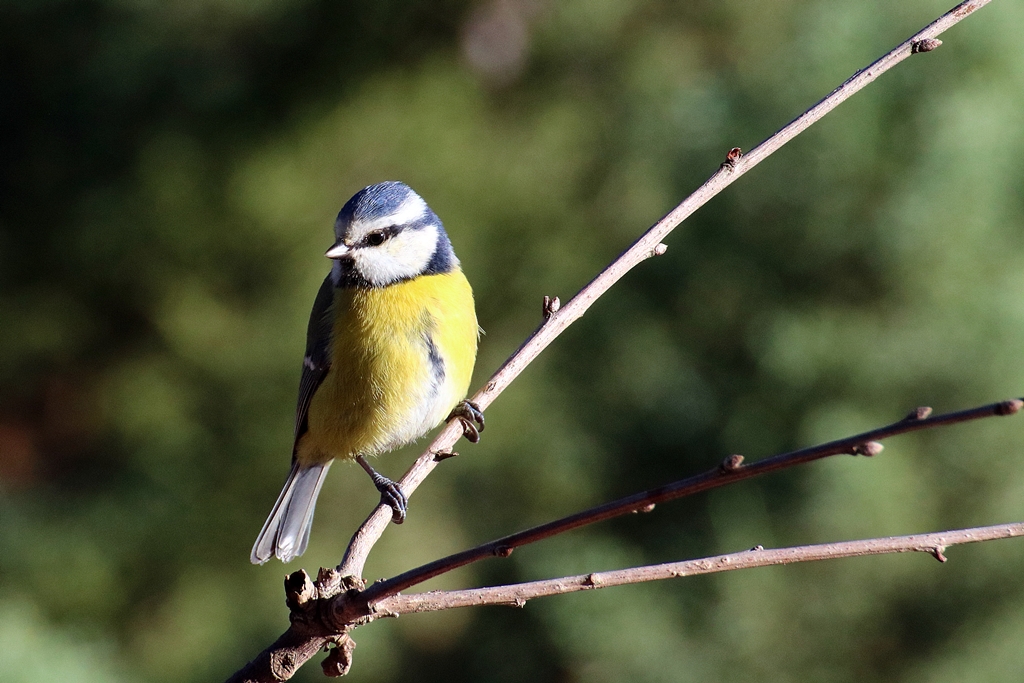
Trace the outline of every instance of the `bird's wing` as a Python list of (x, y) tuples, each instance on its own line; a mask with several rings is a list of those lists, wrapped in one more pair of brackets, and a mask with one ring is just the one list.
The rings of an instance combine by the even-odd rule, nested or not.
[(295, 428), (295, 446), (308, 428), (308, 411), (313, 396), (329, 371), (331, 364), (331, 340), (333, 319), (331, 313), (334, 295), (334, 287), (332, 279), (329, 274), (325, 279), (315, 299), (311, 313), (307, 333), (307, 342), (299, 388)]

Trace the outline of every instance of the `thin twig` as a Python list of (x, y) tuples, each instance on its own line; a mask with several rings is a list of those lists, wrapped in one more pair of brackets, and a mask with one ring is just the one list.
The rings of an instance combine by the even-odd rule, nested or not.
[[(545, 318), (541, 325), (502, 366), (471, 400), (484, 410), (525, 368), (545, 348), (572, 323), (583, 315), (598, 298), (635, 266), (650, 257), (664, 253), (663, 239), (686, 218), (741, 176), (883, 73), (913, 54), (934, 49), (938, 43), (934, 38), (991, 0), (966, 0), (867, 67), (859, 71), (819, 102), (745, 155), (736, 148), (730, 152), (725, 162), (705, 183), (653, 226), (568, 302)], [(376, 508), (354, 535), (338, 570), (343, 575), (361, 576), (367, 556), (393, 517), (387, 505)], [(449, 451), (462, 433), (458, 420), (448, 424), (398, 482), (408, 497), (438, 464), (436, 454)]]
[[(731, 151), (721, 168), (678, 206), (648, 229), (637, 241), (567, 303), (547, 315), (537, 332), (531, 335), (472, 399), (483, 410), (559, 335), (589, 309), (597, 299), (636, 265), (653, 256), (665, 253), (665, 245), (660, 244), (673, 229), (742, 175), (750, 170), (866, 85), (894, 67), (912, 54), (932, 50), (942, 43), (934, 38), (992, 0), (969, 0), (956, 6), (866, 68), (859, 71), (810, 109), (744, 155), (736, 148)], [(379, 505), (356, 531), (338, 568), (340, 573), (359, 578), (371, 550), (391, 520), (391, 509)], [(436, 454), (449, 452), (463, 432), (457, 419), (442, 430), (398, 483), (409, 497), (438, 463)]]
[(743, 463), (743, 456), (729, 456), (718, 466), (704, 473), (613, 501), (434, 561), (375, 584), (363, 591), (361, 598), (369, 605), (439, 575), (473, 562), (490, 557), (506, 557), (516, 548), (586, 525), (631, 513), (649, 511), (657, 504), (767, 473), (835, 455), (843, 454), (872, 456), (882, 451), (880, 439), (923, 429), (954, 424), (989, 417), (1016, 414), (1024, 405), (1024, 400), (1012, 399), (965, 410), (930, 417), (931, 408), (919, 408), (904, 418), (892, 424), (831, 442), (770, 457), (748, 465)]
[[(257, 671), (272, 668), (279, 681), (289, 677), (295, 668), (329, 642), (341, 642), (325, 662), (338, 670), (348, 670), (354, 643), (346, 633), (353, 627), (386, 616), (474, 605), (503, 604), (523, 605), (530, 598), (598, 587), (773, 564), (912, 550), (926, 551), (945, 562), (944, 549), (951, 545), (1024, 534), (1018, 526), (1009, 525), (936, 534), (839, 543), (769, 551), (755, 547), (756, 558), (747, 553), (610, 572), (602, 572), (509, 586), (397, 596), (400, 590), (470, 562), (492, 556), (507, 557), (512, 549), (580, 526), (630, 512), (652, 510), (655, 504), (761, 474), (839, 454), (875, 456), (883, 449), (878, 439), (924, 429), (966, 422), (987, 417), (1013, 415), (1024, 409), (1024, 400), (1014, 399), (932, 417), (930, 408), (920, 407), (895, 423), (846, 438), (775, 456), (745, 466), (741, 455), (728, 456), (715, 470), (593, 508), (441, 559), (365, 588), (362, 581), (323, 568), (315, 585), (302, 569), (286, 578), (286, 589), (293, 625), (281, 639), (248, 666)], [(272, 680), (265, 678), (246, 678), (239, 672), (231, 681)]]
[(906, 552), (926, 552), (942, 562), (947, 561), (943, 551), (954, 545), (1024, 536), (1024, 522), (925, 534), (871, 539), (766, 550), (759, 546), (745, 551), (700, 559), (646, 566), (509, 585), (464, 590), (436, 591), (391, 596), (377, 604), (375, 611), (382, 617), (471, 606), (494, 605), (524, 606), (528, 599), (586, 590), (672, 578), (802, 562)]
[[(540, 327), (502, 366), (472, 400), (484, 410), (522, 371), (543, 350), (569, 325), (585, 313), (598, 298), (630, 270), (645, 259), (664, 253), (663, 239), (686, 218), (750, 169), (866, 85), (910, 55), (931, 50), (939, 44), (934, 38), (992, 0), (966, 0), (865, 69), (861, 70), (813, 107), (745, 155), (736, 148), (730, 151), (721, 168), (699, 188), (652, 227), (565, 305), (557, 310), (551, 310)], [(344, 631), (351, 623), (320, 629), (304, 624), (299, 629), (295, 624), (271, 646), (232, 677), (230, 681), (275, 682), (287, 679), (333, 635)], [(355, 533), (337, 570), (316, 583), (316, 589), (323, 599), (341, 584), (340, 576), (361, 576), (368, 554), (391, 520), (391, 510), (379, 505)], [(445, 427), (400, 480), (403, 491), (410, 496), (440, 460), (437, 455), (449, 452), (462, 433), (460, 422), (454, 421)]]

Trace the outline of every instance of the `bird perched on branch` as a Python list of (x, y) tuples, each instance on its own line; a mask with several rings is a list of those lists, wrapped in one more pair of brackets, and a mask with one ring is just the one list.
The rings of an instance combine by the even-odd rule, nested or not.
[(299, 391), (291, 469), (284, 486), (252, 549), (251, 562), (261, 564), (274, 556), (287, 563), (307, 548), (316, 499), (333, 459), (356, 460), (370, 476), (397, 523), (404, 521), (408, 501), (398, 484), (376, 472), (366, 459), (397, 448), (417, 439), (449, 416), (462, 420), (466, 437), (475, 442), (483, 428), (483, 416), (475, 405), (464, 399), (475, 362), (479, 334), (472, 291), (439, 218), (419, 195), (402, 182), (387, 182), (367, 187), (354, 195), (341, 209), (334, 226), (336, 242), (325, 254), (334, 262), (315, 299), (309, 323)]

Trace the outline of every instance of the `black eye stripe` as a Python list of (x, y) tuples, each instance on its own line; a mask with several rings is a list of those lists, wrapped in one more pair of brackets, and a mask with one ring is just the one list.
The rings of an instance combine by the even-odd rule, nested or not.
[(363, 237), (362, 241), (365, 245), (372, 246), (378, 246), (397, 234), (402, 230), (401, 226), (393, 225), (382, 229), (372, 231), (368, 233)]

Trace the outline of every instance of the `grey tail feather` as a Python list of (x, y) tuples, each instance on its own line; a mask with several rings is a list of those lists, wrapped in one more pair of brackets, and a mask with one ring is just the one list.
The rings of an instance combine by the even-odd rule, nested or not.
[(287, 562), (300, 555), (306, 550), (311, 529), (316, 500), (332, 461), (308, 466), (302, 466), (294, 459), (291, 470), (280, 494), (252, 549), (250, 559), (253, 564), (263, 564), (274, 555), (283, 562)]

